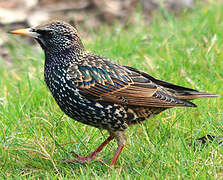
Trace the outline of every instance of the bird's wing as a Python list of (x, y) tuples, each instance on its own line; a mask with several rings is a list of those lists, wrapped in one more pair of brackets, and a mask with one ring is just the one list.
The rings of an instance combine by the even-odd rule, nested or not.
[(167, 107), (182, 106), (195, 106), (193, 103), (176, 98), (171, 92), (166, 91), (164, 87), (158, 85), (149, 79), (145, 77), (139, 73), (105, 59), (98, 57), (92, 57), (94, 58), (89, 57), (86, 59), (79, 62), (74, 63), (68, 68), (67, 73), (69, 78), (72, 85), (79, 89), (81, 94), (90, 99), (97, 101), (97, 100), (111, 102), (121, 104), (125, 104), (137, 106)]

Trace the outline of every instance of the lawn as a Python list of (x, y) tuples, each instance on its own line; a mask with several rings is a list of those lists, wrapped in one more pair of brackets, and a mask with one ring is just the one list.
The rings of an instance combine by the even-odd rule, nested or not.
[[(97, 159), (86, 165), (82, 165), (78, 163), (70, 164), (65, 164), (61, 160), (72, 156), (71, 151), (75, 151), (81, 155), (86, 155), (94, 150), (108, 136), (107, 132), (79, 123), (67, 117), (58, 107), (44, 83), (43, 74), (44, 55), (41, 49), (29, 45), (19, 37), (10, 35), (10, 41), (7, 45), (11, 55), (11, 60), (0, 59), (0, 173), (1, 178), (41, 178), (56, 179), (60, 178), (89, 179), (141, 179), (145, 178), (160, 179), (223, 179), (223, 147), (214, 142), (198, 151), (188, 145), (198, 138), (208, 134), (219, 136), (223, 136), (223, 113), (222, 109), (223, 69), (223, 4), (218, 1), (208, 1), (204, 4), (197, 4), (193, 10), (189, 10), (176, 17), (164, 11), (155, 13), (152, 21), (149, 26), (143, 23), (140, 13), (136, 11), (134, 15), (137, 22), (133, 25), (124, 26), (117, 24), (112, 27), (102, 25), (98, 31), (89, 28), (88, 37), (82, 37), (86, 48), (95, 53), (101, 54), (119, 62), (143, 70), (160, 79), (172, 82), (179, 85), (197, 89), (201, 91), (220, 94), (220, 98), (194, 100), (198, 108), (173, 108), (162, 113), (140, 125), (130, 127), (126, 132), (127, 138), (127, 143), (114, 168), (109, 168), (109, 164), (117, 147), (116, 141), (112, 141), (99, 155)], [(85, 30), (80, 27), (79, 31), (80, 33)]]

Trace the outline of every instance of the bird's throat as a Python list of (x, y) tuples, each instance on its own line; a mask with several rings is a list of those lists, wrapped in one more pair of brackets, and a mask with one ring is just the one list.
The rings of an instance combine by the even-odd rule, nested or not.
[(47, 47), (43, 39), (41, 38), (35, 38), (35, 39), (40, 45), (43, 50), (45, 50)]

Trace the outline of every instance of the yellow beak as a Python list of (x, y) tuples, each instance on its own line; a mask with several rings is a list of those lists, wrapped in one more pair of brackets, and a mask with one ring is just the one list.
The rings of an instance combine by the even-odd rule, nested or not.
[(36, 38), (37, 36), (38, 38), (39, 34), (35, 32), (34, 33), (32, 28), (27, 28), (25, 29), (21, 29), (10, 31), (9, 32), (9, 33), (14, 34), (22, 35)]

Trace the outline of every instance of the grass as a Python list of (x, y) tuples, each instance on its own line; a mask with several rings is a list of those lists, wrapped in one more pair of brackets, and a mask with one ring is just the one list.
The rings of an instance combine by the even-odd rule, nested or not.
[(223, 4), (217, 1), (209, 1), (204, 4), (198, 4), (194, 10), (185, 12), (178, 18), (171, 15), (163, 17), (160, 13), (156, 13), (150, 26), (145, 25), (141, 20), (140, 12), (135, 14), (137, 23), (126, 28), (118, 24), (111, 28), (103, 26), (95, 33), (93, 29), (89, 34), (91, 41), (84, 40), (87, 49), (115, 60), (120, 63), (135, 67), (143, 70), (158, 78), (184, 86), (219, 94), (222, 98), (210, 99), (202, 99), (194, 101), (199, 108), (175, 108), (168, 110), (140, 125), (130, 127), (126, 132), (127, 136), (127, 144), (120, 156), (115, 168), (108, 168), (109, 164), (117, 147), (116, 142), (112, 141), (102, 152), (96, 160), (87, 165), (75, 164), (65, 164), (60, 161), (65, 158), (71, 157), (70, 151), (74, 150), (84, 156), (92, 151), (107, 137), (107, 133), (74, 121), (63, 114), (56, 104), (44, 83), (43, 76), (43, 63), (44, 56), (41, 50), (27, 45), (19, 38), (11, 37), (11, 41), (6, 45), (12, 57), (11, 61), (0, 59), (0, 98), (4, 99), (0, 106), (0, 178), (41, 178), (56, 179), (60, 178), (87, 179), (142, 179), (146, 178), (159, 179), (223, 179), (223, 148), (214, 143), (204, 148), (200, 151), (194, 151), (188, 144), (193, 142), (198, 138), (207, 134), (222, 136), (223, 132), (222, 94), (223, 74), (222, 70), (223, 64), (223, 32)]

